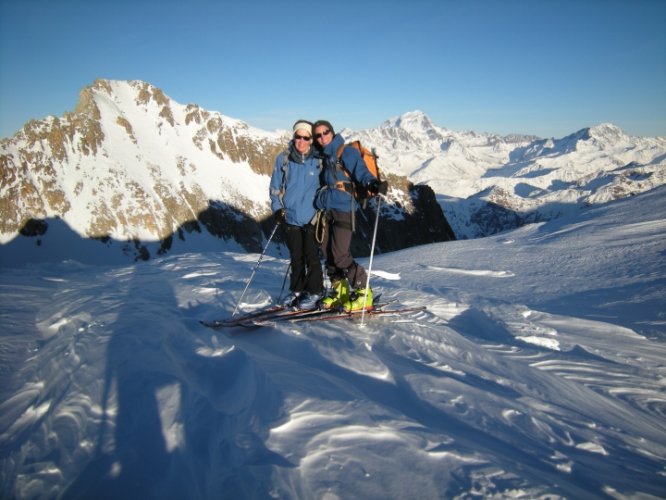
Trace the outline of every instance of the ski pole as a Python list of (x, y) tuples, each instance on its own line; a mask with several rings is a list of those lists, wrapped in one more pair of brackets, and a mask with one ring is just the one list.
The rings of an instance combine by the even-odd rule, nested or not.
[(380, 194), (377, 198), (377, 209), (374, 226), (373, 233), (369, 263), (367, 273), (363, 307), (361, 317), (361, 327), (365, 326), (364, 325), (364, 318), (366, 309), (367, 301), (367, 297), (369, 289), (370, 277), (372, 269), (373, 260), (376, 241), (380, 211), (381, 200), (382, 196)]
[(256, 272), (260, 265), (271, 241), (278, 227), (279, 223), (276, 223), (261, 254), (256, 265), (240, 297), (232, 314), (233, 318), (236, 314), (239, 306), (248, 288), (254, 277)]
[(289, 263), (286, 270), (279, 296), (277, 301), (279, 304), (282, 300), (285, 287), (290, 268), (291, 268), (291, 263)]

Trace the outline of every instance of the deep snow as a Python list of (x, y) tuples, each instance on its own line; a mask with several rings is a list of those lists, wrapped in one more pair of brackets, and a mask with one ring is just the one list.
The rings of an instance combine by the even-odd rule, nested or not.
[[(211, 330), (198, 323), (231, 315), (259, 256), (232, 252), (188, 253), (131, 265), (93, 266), (72, 261), (1, 269), (0, 305), (0, 445), (2, 498), (411, 498), (656, 498), (666, 496), (666, 189), (660, 188), (638, 196), (583, 210), (577, 215), (482, 239), (442, 243), (375, 256), (373, 280), (375, 291), (401, 305), (427, 304), (429, 311), (406, 318), (370, 318), (366, 322), (286, 323), (255, 330)], [(279, 296), (287, 261), (267, 255), (246, 294), (243, 309), (270, 303)]]

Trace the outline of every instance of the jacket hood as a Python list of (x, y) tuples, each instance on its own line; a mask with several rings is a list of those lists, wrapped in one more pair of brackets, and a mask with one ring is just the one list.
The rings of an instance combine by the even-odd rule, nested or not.
[(289, 153), (289, 159), (295, 162), (300, 163), (305, 163), (305, 161), (312, 157), (316, 154), (315, 148), (312, 144), (308, 151), (303, 154), (299, 152), (296, 148), (293, 140), (291, 140), (288, 147)]
[(336, 156), (338, 150), (340, 146), (344, 144), (344, 138), (340, 134), (336, 134), (330, 143), (321, 150), (321, 154), (325, 157), (329, 157)]

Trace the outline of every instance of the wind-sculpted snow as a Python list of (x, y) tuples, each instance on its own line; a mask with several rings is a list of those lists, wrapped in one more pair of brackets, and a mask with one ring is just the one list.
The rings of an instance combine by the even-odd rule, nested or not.
[[(380, 499), (427, 498), (661, 498), (666, 490), (666, 333), (664, 326), (666, 286), (666, 195), (663, 189), (588, 210), (575, 217), (527, 226), (495, 237), (430, 245), (374, 257), (372, 285), (383, 299), (404, 305), (426, 305), (429, 309), (408, 316), (366, 318), (365, 322), (276, 323), (272, 328), (213, 330), (198, 322), (230, 316), (259, 257), (238, 252), (182, 254), (133, 265), (89, 266), (72, 261), (5, 271), (0, 286), (2, 329), (0, 340), (0, 487), (3, 498), (357, 498)], [(244, 311), (273, 303), (279, 297), (288, 261), (266, 256), (239, 307)]]

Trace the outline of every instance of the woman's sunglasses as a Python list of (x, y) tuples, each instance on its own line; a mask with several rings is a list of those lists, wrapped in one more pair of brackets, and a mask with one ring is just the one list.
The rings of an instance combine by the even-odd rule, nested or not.
[(320, 139), (325, 136), (326, 136), (331, 133), (331, 131), (330, 129), (323, 132), (315, 134), (314, 136), (316, 139)]

